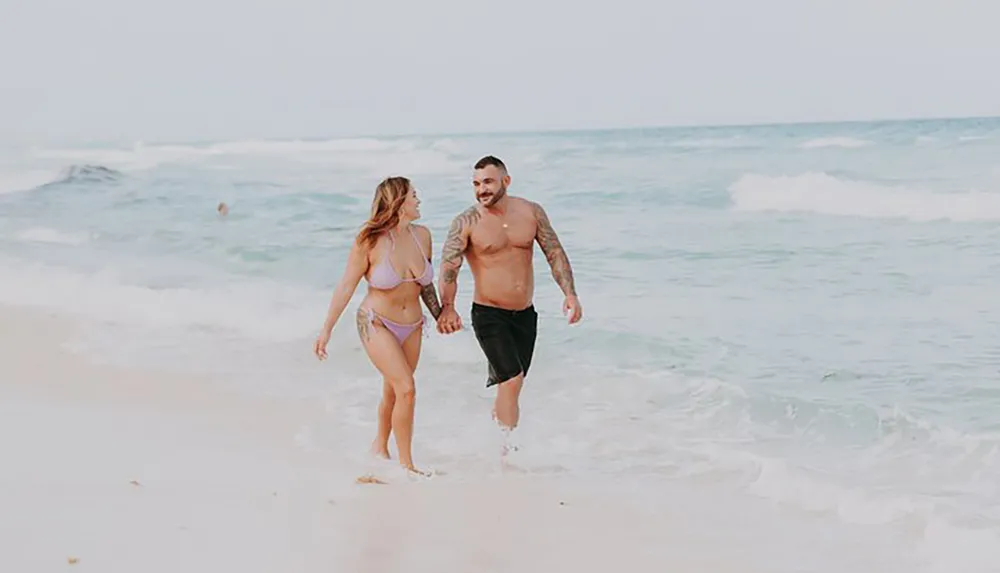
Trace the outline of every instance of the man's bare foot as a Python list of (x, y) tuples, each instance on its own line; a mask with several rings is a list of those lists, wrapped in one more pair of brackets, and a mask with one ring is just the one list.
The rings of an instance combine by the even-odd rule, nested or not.
[(501, 457), (506, 457), (509, 453), (518, 451), (518, 448), (516, 444), (511, 443), (511, 440), (513, 429), (500, 425), (502, 436), (501, 453)]
[(361, 484), (385, 484), (387, 483), (372, 475), (359, 476), (361, 477), (356, 478), (356, 483)]

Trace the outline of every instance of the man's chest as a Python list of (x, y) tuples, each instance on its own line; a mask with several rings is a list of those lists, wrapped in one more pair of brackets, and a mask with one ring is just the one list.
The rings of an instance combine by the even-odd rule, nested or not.
[(535, 227), (534, 222), (529, 220), (505, 219), (498, 217), (486, 217), (479, 221), (471, 236), (471, 241), (474, 251), (486, 255), (513, 248), (532, 249), (535, 236)]

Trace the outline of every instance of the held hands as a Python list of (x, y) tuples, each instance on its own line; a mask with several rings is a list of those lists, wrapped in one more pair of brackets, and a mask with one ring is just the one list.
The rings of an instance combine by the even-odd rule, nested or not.
[(462, 329), (462, 323), (461, 318), (453, 306), (449, 305), (443, 309), (437, 320), (437, 329), (440, 334), (450, 334), (458, 331)]
[(581, 320), (583, 313), (582, 306), (577, 296), (571, 295), (565, 298), (562, 309), (563, 313), (568, 316), (568, 324), (574, 324)]
[[(450, 334), (462, 330), (462, 323), (460, 315), (456, 312), (453, 306), (448, 306), (442, 310), (437, 320), (437, 329), (440, 334)], [(568, 324), (574, 324), (580, 321), (583, 316), (583, 311), (582, 306), (577, 296), (572, 295), (566, 297), (563, 304), (562, 311), (568, 318)]]

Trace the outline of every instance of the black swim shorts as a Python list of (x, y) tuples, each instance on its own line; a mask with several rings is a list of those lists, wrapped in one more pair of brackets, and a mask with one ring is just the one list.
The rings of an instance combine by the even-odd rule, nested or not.
[(520, 374), (527, 375), (532, 359), (537, 333), (537, 314), (533, 306), (520, 310), (511, 310), (474, 303), (471, 310), (471, 321), (477, 339), (488, 361), (489, 371), (486, 386), (489, 387), (511, 379)]

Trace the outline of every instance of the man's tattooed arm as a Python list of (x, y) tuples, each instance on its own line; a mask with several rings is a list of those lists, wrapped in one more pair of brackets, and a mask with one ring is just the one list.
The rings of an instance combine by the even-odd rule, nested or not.
[(533, 203), (537, 224), (536, 239), (550, 266), (553, 278), (563, 292), (565, 296), (576, 296), (573, 272), (569, 259), (545, 211), (539, 203)]
[(442, 260), (440, 274), (440, 286), (442, 307), (446, 308), (453, 305), (457, 294), (457, 279), (468, 243), (468, 239), (471, 228), (480, 220), (481, 215), (476, 206), (472, 206), (454, 218), (452, 222), (442, 250)]
[[(420, 296), (428, 310), (436, 321), (441, 313), (441, 305), (433, 282), (422, 287), (420, 291)], [(430, 231), (426, 227), (418, 226), (420, 236), (419, 238), (423, 252), (427, 253), (427, 260), (426, 264), (433, 265), (431, 254), (433, 250), (433, 243)], [(423, 237), (423, 233), (426, 233), (426, 237)]]

